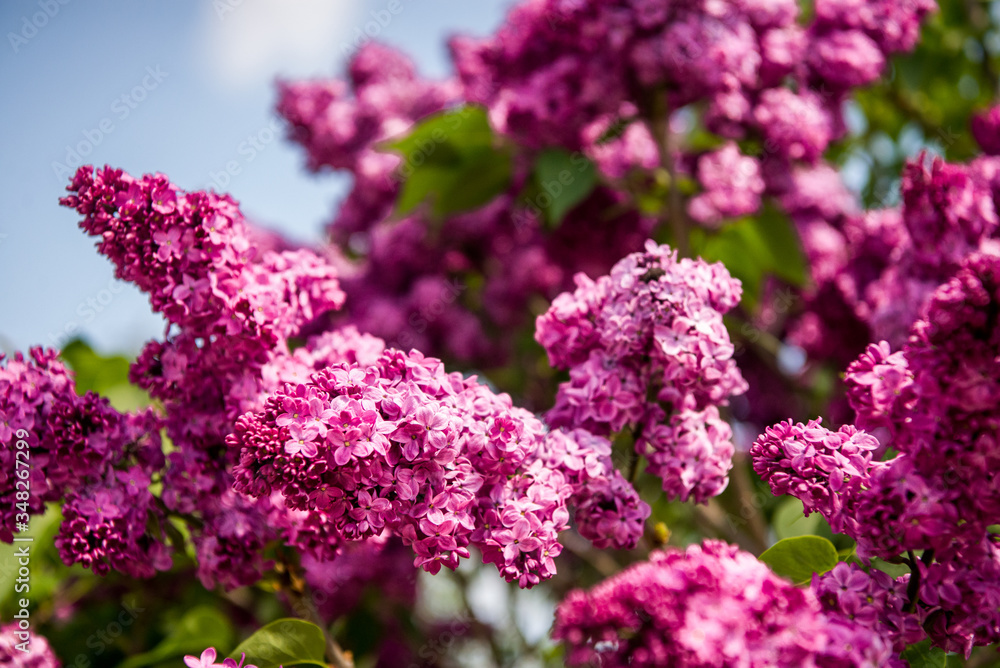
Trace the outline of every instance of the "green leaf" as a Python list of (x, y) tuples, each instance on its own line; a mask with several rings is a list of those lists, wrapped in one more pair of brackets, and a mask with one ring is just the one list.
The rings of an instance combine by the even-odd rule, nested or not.
[(909, 646), (903, 651), (901, 656), (908, 661), (911, 668), (948, 668), (955, 665), (963, 665), (956, 655), (950, 655), (939, 648), (931, 647), (931, 640), (925, 640), (919, 643)]
[(797, 498), (789, 496), (780, 502), (773, 516), (771, 523), (779, 539), (795, 537), (806, 535), (815, 535), (819, 530), (822, 522), (820, 514), (813, 512), (809, 517), (805, 517), (802, 502)]
[(442, 217), (455, 213), (477, 209), (486, 204), (506, 190), (510, 182), (512, 167), (510, 153), (486, 147), (482, 147), (466, 155), (461, 167), (461, 172), (443, 188), (432, 210), (435, 216)]
[(745, 306), (751, 311), (757, 306), (761, 284), (765, 275), (775, 276), (794, 286), (803, 286), (807, 277), (807, 265), (800, 246), (797, 234), (785, 215), (770, 207), (765, 207), (758, 216), (739, 220), (727, 225), (715, 234), (709, 234), (700, 229), (692, 230), (691, 245), (695, 253), (710, 262), (721, 261), (735, 278), (739, 278), (743, 284)]
[(423, 119), (414, 126), (408, 135), (394, 141), (384, 142), (382, 149), (400, 153), (408, 158), (421, 157), (414, 162), (438, 164), (450, 164), (461, 160), (462, 152), (484, 146), (493, 146), (493, 136), (485, 108), (476, 106), (466, 106), (458, 109), (446, 111)]
[(150, 404), (150, 399), (146, 392), (130, 383), (128, 377), (130, 361), (122, 355), (102, 356), (81, 339), (74, 339), (65, 345), (60, 354), (61, 358), (74, 373), (76, 390), (81, 396), (88, 391), (92, 391), (108, 399), (118, 411), (132, 411)]
[(597, 172), (592, 162), (580, 153), (571, 154), (563, 149), (547, 149), (539, 154), (536, 160), (534, 173), (538, 190), (537, 201), (551, 201), (544, 209), (550, 227), (557, 227), (568, 212), (590, 195), (597, 183)]
[(400, 153), (404, 159), (398, 173), (404, 180), (396, 205), (397, 215), (407, 215), (423, 204), (429, 204), (432, 216), (437, 219), (481, 207), (506, 190), (510, 182), (512, 169), (510, 151), (497, 147), (484, 108), (468, 106), (432, 116), (418, 123), (406, 137), (381, 144), (380, 149)]
[(246, 656), (245, 663), (253, 664), (260, 668), (276, 668), (280, 665), (288, 666), (302, 664), (326, 666), (324, 657), (326, 645), (323, 631), (316, 625), (299, 619), (286, 618), (275, 621), (261, 628), (238, 646), (229, 656), (238, 660), (244, 652)]
[(188, 655), (199, 656), (207, 647), (223, 648), (232, 645), (234, 633), (230, 622), (220, 611), (208, 606), (198, 606), (187, 612), (165, 639), (150, 651), (130, 657), (119, 665), (119, 668), (139, 668), (152, 665), (165, 660), (179, 658)]
[(827, 539), (817, 536), (799, 536), (781, 540), (760, 555), (759, 560), (769, 566), (776, 574), (790, 579), (796, 584), (803, 584), (810, 581), (813, 574), (822, 574), (834, 568), (838, 562), (838, 554), (834, 545)]

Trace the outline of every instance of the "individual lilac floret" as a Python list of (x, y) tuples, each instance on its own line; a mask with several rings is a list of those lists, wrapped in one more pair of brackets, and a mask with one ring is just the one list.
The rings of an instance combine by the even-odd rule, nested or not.
[(775, 495), (790, 494), (802, 501), (805, 513), (820, 512), (836, 531), (844, 531), (846, 523), (850, 518), (844, 511), (869, 478), (873, 453), (880, 445), (876, 438), (850, 425), (845, 425), (835, 432), (824, 428), (818, 418), (805, 423), (793, 424), (791, 420), (767, 428), (751, 447), (749, 453), (753, 460), (753, 468), (771, 488)]
[(672, 495), (702, 501), (723, 489), (732, 454), (728, 428), (720, 426), (715, 406), (724, 405), (730, 396), (744, 392), (747, 386), (733, 360), (734, 348), (721, 316), (738, 303), (742, 287), (721, 264), (709, 264), (699, 259), (680, 259), (670, 248), (647, 241), (645, 252), (630, 254), (615, 265), (609, 274), (594, 281), (582, 274), (576, 275), (577, 291), (560, 295), (537, 321), (535, 338), (546, 350), (553, 367), (569, 369), (571, 379), (559, 387), (555, 405), (546, 417), (553, 427), (582, 428), (604, 437), (630, 428), (636, 439), (636, 450), (650, 459), (652, 473), (664, 476), (664, 488)]
[(800, 589), (778, 577), (752, 555), (720, 541), (706, 540), (703, 545), (692, 545), (685, 551), (674, 550), (652, 553), (647, 561), (631, 567), (587, 591), (572, 591), (557, 609), (553, 637), (567, 646), (567, 664), (572, 666), (701, 668), (711, 666), (782, 667), (891, 666), (891, 648), (878, 634), (842, 615), (826, 615), (812, 591)]

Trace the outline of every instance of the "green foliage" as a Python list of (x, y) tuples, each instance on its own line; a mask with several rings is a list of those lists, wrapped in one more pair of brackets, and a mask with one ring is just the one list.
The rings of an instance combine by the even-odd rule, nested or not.
[(788, 578), (797, 585), (808, 583), (813, 574), (822, 574), (834, 568), (839, 560), (836, 548), (829, 540), (818, 536), (807, 535), (782, 539), (760, 555), (759, 560), (767, 565), (778, 575)]
[(557, 227), (562, 221), (566, 214), (588, 197), (597, 184), (597, 172), (593, 163), (580, 153), (570, 153), (561, 149), (547, 149), (539, 154), (536, 160), (534, 171), (533, 195), (528, 198), (544, 212), (549, 227)]
[(818, 534), (823, 521), (821, 516), (817, 513), (812, 513), (806, 518), (804, 514), (802, 502), (794, 497), (788, 496), (783, 498), (776, 509), (771, 521), (771, 525), (779, 539)]
[(422, 205), (428, 205), (430, 214), (437, 219), (483, 206), (508, 188), (512, 171), (510, 150), (498, 146), (484, 109), (476, 106), (466, 106), (459, 109), (444, 112), (422, 120), (406, 137), (382, 144), (383, 149), (401, 154), (404, 160), (398, 173), (404, 182), (396, 206), (397, 215), (407, 215)]
[(275, 621), (263, 627), (240, 644), (229, 656), (238, 661), (243, 653), (247, 654), (245, 663), (251, 663), (260, 668), (276, 668), (280, 665), (289, 666), (303, 664), (325, 666), (325, 637), (323, 631), (314, 624), (299, 619), (285, 618)]
[(692, 230), (690, 239), (693, 252), (709, 262), (721, 261), (743, 285), (743, 305), (748, 310), (754, 310), (759, 300), (760, 290), (764, 277), (768, 275), (777, 277), (794, 286), (802, 286), (807, 280), (807, 264), (802, 252), (797, 235), (786, 216), (771, 207), (765, 207), (758, 216), (739, 220), (725, 226), (717, 232), (711, 234), (700, 228)]
[(953, 668), (965, 665), (961, 658), (955, 654), (950, 655), (938, 648), (931, 647), (930, 640), (926, 640), (908, 647), (902, 652), (902, 657), (908, 661), (911, 668)]
[(132, 656), (120, 664), (119, 668), (140, 668), (160, 663), (175, 658), (179, 661), (184, 655), (199, 655), (208, 647), (228, 647), (233, 643), (234, 631), (228, 618), (216, 609), (208, 606), (198, 606), (187, 612), (168, 635), (158, 645), (148, 652)]
[(81, 339), (74, 339), (63, 348), (60, 355), (65, 363), (75, 373), (75, 386), (78, 394), (83, 395), (88, 391), (92, 391), (108, 399), (118, 411), (132, 411), (150, 404), (150, 399), (147, 393), (129, 382), (128, 376), (130, 361), (122, 355), (103, 356), (92, 349), (90, 345)]
[(925, 22), (918, 45), (912, 53), (898, 55), (891, 60), (891, 72), (870, 88), (857, 91), (854, 97), (863, 116), (864, 127), (830, 154), (839, 163), (851, 156), (865, 163), (870, 173), (863, 191), (866, 205), (878, 207), (894, 203), (902, 162), (926, 146), (954, 160), (966, 161), (979, 152), (969, 130), (968, 118), (973, 111), (989, 106), (1000, 94), (1000, 28), (990, 15), (990, 2), (962, 0), (938, 0), (939, 10)]

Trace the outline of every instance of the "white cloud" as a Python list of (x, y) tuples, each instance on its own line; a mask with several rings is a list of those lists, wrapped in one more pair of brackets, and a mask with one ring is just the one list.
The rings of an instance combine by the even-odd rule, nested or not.
[(362, 10), (366, 3), (355, 0), (212, 0), (204, 3), (203, 34), (206, 61), (214, 77), (227, 86), (238, 88), (271, 83), (276, 75), (295, 76), (332, 73), (341, 52), (341, 45), (345, 43), (360, 20)]

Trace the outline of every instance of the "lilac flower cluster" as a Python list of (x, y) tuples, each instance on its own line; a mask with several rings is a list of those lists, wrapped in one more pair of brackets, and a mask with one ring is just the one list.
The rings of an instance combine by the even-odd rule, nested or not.
[(996, 204), (1000, 190), (1000, 160), (986, 155), (966, 164), (953, 164), (923, 154), (905, 166), (901, 185), (902, 207), (859, 213), (850, 198), (843, 198), (844, 188), (834, 173), (814, 185), (815, 201), (827, 203), (818, 207), (805, 199), (801, 181), (783, 200), (799, 228), (816, 284), (807, 294), (805, 314), (791, 326), (789, 339), (817, 357), (833, 358), (844, 366), (862, 352), (869, 341), (885, 340), (896, 349), (904, 343), (914, 322), (921, 316), (936, 288), (956, 273), (964, 259), (996, 242), (1000, 226)]
[(351, 234), (365, 230), (388, 215), (395, 201), (399, 183), (393, 174), (400, 164), (399, 156), (375, 149), (378, 143), (404, 133), (416, 120), (441, 110), (457, 99), (458, 87), (454, 82), (427, 82), (417, 77), (413, 63), (400, 52), (376, 43), (366, 43), (349, 63), (349, 81), (335, 80), (279, 83), (278, 113), (288, 121), (291, 129), (291, 139), (307, 147), (308, 167), (314, 171), (330, 168), (348, 170), (354, 174), (356, 184), (342, 204), (330, 229), (338, 241), (347, 241)]
[(858, 624), (872, 629), (882, 637), (892, 640), (894, 653), (901, 653), (906, 646), (921, 641), (925, 636), (917, 615), (910, 614), (907, 590), (911, 575), (907, 574), (894, 578), (875, 568), (866, 571), (858, 565), (840, 562), (833, 569), (822, 575), (814, 575), (810, 588), (827, 612), (840, 615)]
[[(391, 213), (404, 179), (439, 147), (429, 144), (407, 164), (385, 149), (384, 141), (403, 135), (414, 122), (461, 100), (456, 82), (430, 82), (417, 79), (412, 65), (404, 56), (384, 46), (370, 44), (361, 49), (349, 65), (349, 81), (334, 80), (283, 84), (278, 110), (289, 122), (291, 138), (305, 147), (310, 169), (331, 168), (351, 172), (355, 182), (328, 229), (333, 240), (347, 249), (353, 259), (335, 258), (342, 270), (342, 287), (350, 297), (338, 321), (382, 337), (400, 349), (414, 349), (467, 363), (494, 367), (510, 352), (511, 342), (495, 333), (528, 323), (525, 313), (532, 297), (551, 298), (570, 285), (572, 275), (581, 270), (597, 275), (605, 272), (618, 258), (640, 247), (652, 227), (652, 220), (624, 208), (625, 198), (611, 189), (599, 186), (588, 200), (589, 210), (570, 212), (558, 230), (546, 230), (539, 208), (523, 207), (516, 196), (531, 176), (529, 161), (515, 160), (511, 190), (483, 208), (432, 222), (421, 210), (400, 220)], [(602, 221), (596, 212), (603, 212), (614, 221)]]
[(755, 472), (769, 485), (775, 495), (791, 494), (802, 501), (805, 513), (820, 512), (836, 532), (847, 532), (857, 494), (870, 482), (873, 453), (880, 446), (874, 437), (847, 424), (835, 432), (825, 429), (818, 419), (805, 424), (792, 424), (791, 420), (769, 427), (756, 441), (749, 450)]
[[(446, 373), (440, 360), (388, 349), (371, 368), (339, 363), (317, 372), (305, 384), (287, 384), (267, 399), (262, 410), (242, 415), (227, 443), (239, 453), (235, 489), (255, 497), (267, 497), (277, 491), (290, 509), (306, 511), (316, 530), (309, 533), (310, 544), (298, 543), (324, 560), (339, 542), (364, 540), (390, 530), (415, 550), (414, 564), (434, 574), (443, 566), (454, 569), (473, 545), (509, 580), (527, 588), (555, 574), (554, 558), (562, 551), (556, 535), (568, 525), (567, 501), (576, 494), (591, 534), (607, 543), (633, 546), (647, 511), (627, 484), (615, 477), (606, 480), (610, 467), (606, 452), (579, 438), (573, 450), (591, 470), (582, 476), (573, 459), (556, 463), (544, 458), (546, 436), (543, 424), (525, 410), (513, 406), (508, 395), (497, 395), (474, 379)], [(612, 521), (600, 512), (606, 508), (628, 510), (627, 517)], [(571, 447), (562, 442), (548, 449)]]
[(692, 545), (685, 551), (674, 550), (651, 553), (649, 560), (631, 567), (586, 592), (577, 590), (567, 596), (557, 610), (553, 637), (566, 643), (568, 665), (634, 666), (673, 666), (678, 668), (710, 666), (789, 667), (862, 666), (868, 667), (905, 665), (893, 662), (891, 649), (877, 633), (837, 612), (826, 613), (811, 591), (797, 588), (778, 577), (752, 555), (720, 541), (706, 540), (703, 545)]
[[(530, 147), (557, 145), (601, 155), (608, 153), (596, 140), (612, 120), (640, 117), (652, 121), (656, 96), (666, 94), (666, 108), (676, 109), (701, 101), (708, 104), (704, 115), (707, 129), (729, 139), (759, 137), (775, 162), (816, 161), (829, 143), (843, 132), (840, 104), (851, 88), (871, 83), (882, 73), (888, 55), (913, 48), (922, 18), (936, 7), (931, 0), (903, 3), (887, 0), (876, 3), (818, 2), (813, 20), (806, 26), (799, 25), (797, 2), (692, 1), (668, 5), (630, 0), (612, 2), (543, 0), (516, 5), (499, 31), (485, 39), (454, 38), (451, 46), (466, 100), (486, 104), (496, 127)], [(756, 157), (741, 156), (741, 171), (720, 176), (727, 184), (721, 189), (703, 181), (706, 193), (691, 209), (696, 219), (711, 222), (716, 216), (740, 215), (753, 205), (762, 188)], [(637, 166), (658, 153), (649, 131), (633, 130), (616, 142)], [(708, 158), (707, 171), (723, 160), (733, 165), (739, 152), (732, 148)], [(711, 206), (712, 200), (728, 204), (720, 210)]]
[[(908, 563), (913, 573), (904, 607), (893, 596), (863, 613), (870, 626), (880, 626), (897, 645), (919, 640), (925, 633), (939, 647), (968, 654), (974, 646), (1000, 641), (1000, 613), (992, 601), (1000, 601), (1000, 551), (990, 527), (1000, 521), (1000, 493), (993, 473), (1000, 462), (997, 437), (1000, 409), (1000, 337), (1000, 249), (988, 243), (962, 260), (957, 273), (932, 293), (920, 319), (912, 326), (907, 344), (895, 353), (886, 341), (873, 345), (847, 368), (848, 399), (858, 414), (858, 424), (883, 431), (887, 441), (899, 454), (886, 462), (872, 462), (877, 440), (847, 425), (832, 433), (815, 422), (805, 425), (780, 424), (766, 431), (751, 448), (755, 468), (777, 493), (789, 493), (801, 499), (807, 511), (819, 510), (835, 528), (856, 539), (858, 555)], [(836, 577), (851, 590), (874, 586), (883, 591), (888, 584), (862, 582), (862, 575), (841, 573)], [(836, 604), (845, 609), (856, 607), (852, 602)]]
[(598, 548), (633, 549), (643, 534), (645, 522), (651, 511), (650, 506), (641, 500), (633, 487), (614, 466), (610, 441), (582, 429), (568, 431), (558, 430), (548, 433), (541, 458), (547, 468), (561, 471), (573, 490), (569, 503), (575, 507), (574, 517), (578, 531)]
[(720, 419), (717, 406), (725, 404), (729, 396), (744, 392), (747, 387), (732, 358), (734, 349), (721, 316), (738, 303), (742, 286), (720, 265), (679, 258), (673, 250), (649, 241), (644, 253), (633, 253), (616, 264), (609, 275), (594, 281), (578, 273), (576, 292), (561, 294), (537, 321), (536, 339), (545, 349), (553, 367), (570, 370), (570, 380), (559, 387), (555, 405), (547, 415), (548, 422), (555, 427), (582, 428), (604, 437), (630, 428), (636, 436), (636, 451), (648, 459), (650, 473), (663, 478), (664, 489), (673, 496), (702, 501), (724, 490), (733, 452), (730, 427)]
[[(147, 506), (178, 518), (194, 518), (189, 526), (198, 560), (199, 576), (207, 588), (219, 583), (229, 588), (255, 582), (266, 566), (261, 553), (268, 541), (294, 532), (293, 519), (266, 499), (254, 502), (232, 491), (231, 467), (237, 453), (227, 453), (225, 438), (237, 416), (259, 406), (265, 394), (286, 381), (307, 377), (316, 367), (351, 356), (371, 357), (372, 346), (381, 351), (381, 342), (352, 330), (309, 337), (305, 346), (291, 353), (287, 343), (325, 312), (340, 307), (344, 298), (333, 267), (311, 251), (280, 249), (257, 251), (258, 237), (229, 197), (212, 193), (185, 193), (158, 174), (135, 179), (119, 170), (80, 168), (63, 203), (84, 215), (81, 228), (100, 239), (98, 249), (115, 263), (117, 276), (133, 282), (150, 295), (151, 303), (170, 323), (166, 340), (149, 342), (131, 370), (131, 379), (163, 404), (163, 425), (175, 448), (165, 459), (144, 461), (128, 474), (130, 487), (80, 489), (66, 497), (66, 517), (59, 542), (65, 558), (81, 561), (101, 572), (106, 566), (147, 575), (169, 563), (169, 552), (162, 548), (129, 566), (131, 555), (109, 562), (96, 555), (143, 533)], [(163, 481), (162, 497), (155, 498), (146, 489), (150, 480)]]
[(17, 504), (14, 472), (15, 436), (29, 443), (30, 491), (26, 504), (29, 514), (44, 513), (45, 503), (66, 500), (63, 508), (64, 520), (55, 541), (62, 559), (68, 564), (80, 563), (103, 575), (113, 568), (137, 577), (148, 577), (172, 565), (160, 524), (165, 518), (148, 491), (149, 479), (143, 471), (162, 467), (164, 460), (158, 434), (162, 421), (150, 411), (121, 414), (92, 392), (78, 396), (69, 372), (57, 358), (57, 351), (33, 348), (29, 360), (19, 353), (0, 368), (0, 439), (5, 445), (0, 454), (5, 470), (0, 475), (0, 496), (4, 501), (0, 541), (11, 542)]

